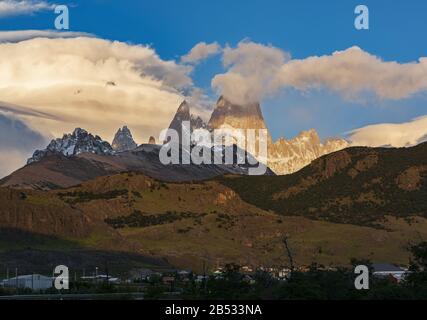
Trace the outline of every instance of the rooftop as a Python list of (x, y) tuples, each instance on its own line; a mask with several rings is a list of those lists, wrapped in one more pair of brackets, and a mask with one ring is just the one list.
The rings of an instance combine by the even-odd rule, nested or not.
[(372, 266), (374, 270), (374, 272), (401, 272), (405, 271), (401, 268), (395, 265), (386, 263), (381, 263), (377, 264), (373, 264)]

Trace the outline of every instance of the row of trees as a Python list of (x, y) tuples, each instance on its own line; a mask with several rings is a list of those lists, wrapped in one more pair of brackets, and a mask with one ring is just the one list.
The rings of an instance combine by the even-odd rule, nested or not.
[[(354, 268), (341, 268), (332, 271), (326, 270), (315, 264), (311, 266), (308, 272), (293, 271), (288, 280), (282, 281), (275, 279), (267, 272), (257, 271), (251, 279), (255, 280), (250, 283), (237, 265), (227, 265), (223, 277), (209, 277), (206, 283), (190, 282), (185, 288), (184, 297), (188, 299), (314, 299), (318, 300), (329, 299), (337, 300), (380, 299), (427, 299), (427, 242), (423, 242), (411, 248), (413, 258), (410, 262), (410, 271), (405, 280), (399, 283), (387, 278), (381, 279), (370, 276), (370, 290), (356, 290), (354, 284), (355, 277)], [(362, 263), (366, 265), (369, 261), (353, 261), (354, 266)]]

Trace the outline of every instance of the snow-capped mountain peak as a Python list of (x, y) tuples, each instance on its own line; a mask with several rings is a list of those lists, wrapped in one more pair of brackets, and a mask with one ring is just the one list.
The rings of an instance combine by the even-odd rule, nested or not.
[(98, 135), (94, 136), (81, 128), (76, 128), (72, 133), (64, 134), (62, 138), (52, 140), (44, 150), (36, 150), (31, 158), (26, 162), (29, 164), (36, 162), (47, 155), (52, 154), (61, 154), (65, 156), (73, 156), (85, 152), (104, 155), (109, 155), (114, 153), (114, 152), (111, 146), (108, 142), (102, 140)]

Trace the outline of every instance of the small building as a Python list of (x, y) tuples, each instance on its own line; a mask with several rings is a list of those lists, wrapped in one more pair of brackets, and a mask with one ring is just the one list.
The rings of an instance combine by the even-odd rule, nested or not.
[(162, 282), (165, 284), (171, 284), (175, 282), (175, 277), (169, 276), (165, 276), (162, 278)]
[(247, 273), (251, 273), (253, 272), (253, 268), (250, 266), (242, 266), (241, 268), (242, 272)]
[(118, 278), (101, 274), (100, 275), (88, 276), (84, 276), (80, 278), (80, 279), (84, 281), (103, 282), (117, 283), (120, 282), (120, 279)]
[(219, 269), (215, 271), (214, 270), (213, 275), (216, 280), (220, 280), (224, 278), (224, 271), (223, 273), (222, 269)]
[(386, 263), (381, 263), (379, 264), (374, 264), (372, 265), (373, 269), (373, 275), (380, 278), (388, 278), (393, 277), (398, 282), (399, 282), (404, 279), (405, 275), (407, 274), (407, 270), (401, 268), (395, 265)]
[(221, 276), (225, 273), (224, 272), (222, 268), (219, 268), (213, 272), (213, 275), (216, 276)]
[(177, 272), (177, 274), (178, 278), (182, 281), (189, 281), (192, 274), (192, 271), (190, 270), (181, 270)]
[(199, 283), (209, 280), (209, 276), (205, 275), (197, 275), (195, 279), (195, 282)]
[(130, 278), (133, 280), (149, 280), (152, 275), (160, 277), (162, 275), (150, 269), (144, 268), (137, 268), (139, 269), (134, 269), (130, 271)]
[(148, 281), (152, 281), (155, 280), (153, 281), (161, 280), (162, 275), (163, 274), (159, 272), (156, 272), (152, 273), (146, 276), (146, 280)]
[(287, 279), (291, 274), (291, 269), (287, 268), (283, 268), (278, 271), (278, 278), (281, 279)]
[(182, 277), (187, 277), (191, 275), (192, 271), (190, 270), (181, 270), (177, 272), (178, 275)]
[(1, 282), (3, 287), (26, 288), (38, 291), (39, 290), (45, 290), (53, 287), (53, 281), (52, 277), (48, 277), (38, 274), (31, 275), (22, 275), (14, 278), (6, 279)]

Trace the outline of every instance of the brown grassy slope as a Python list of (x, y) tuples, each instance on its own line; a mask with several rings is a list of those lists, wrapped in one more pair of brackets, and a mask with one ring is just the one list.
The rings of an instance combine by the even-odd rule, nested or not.
[[(107, 177), (101, 177), (69, 189), (46, 192), (36, 191), (19, 191), (0, 188), (0, 226), (13, 227), (63, 237), (74, 241), (84, 248), (122, 251), (166, 258), (175, 265), (200, 270), (205, 259), (210, 267), (229, 262), (259, 266), (284, 265), (288, 263), (281, 240), (285, 234), (289, 234), (291, 247), (297, 264), (308, 264), (314, 261), (324, 264), (341, 265), (348, 264), (351, 258), (369, 258), (375, 261), (406, 263), (408, 259), (407, 247), (410, 242), (414, 243), (427, 238), (427, 219), (415, 217), (412, 221), (388, 217), (383, 221), (376, 221), (385, 228), (375, 229), (371, 227), (312, 220), (301, 216), (283, 216), (259, 208), (242, 200), (236, 192), (217, 181), (209, 181), (194, 183), (163, 183), (137, 173), (124, 173)], [(136, 212), (142, 215), (158, 216), (171, 212), (184, 217), (171, 223), (162, 223), (141, 227), (128, 227), (117, 229), (106, 223), (105, 219), (126, 217)], [(187, 213), (202, 214), (188, 217)]]
[(399, 217), (422, 216), (427, 217), (427, 142), (416, 147), (399, 149), (387, 148), (350, 148), (330, 154), (313, 161), (311, 165), (294, 174), (286, 176), (260, 177), (240, 177), (234, 178), (222, 177), (217, 180), (235, 191), (243, 200), (266, 210), (272, 210), (283, 215), (297, 215), (329, 222), (354, 224), (368, 226), (375, 226), (379, 220), (388, 215)]

